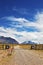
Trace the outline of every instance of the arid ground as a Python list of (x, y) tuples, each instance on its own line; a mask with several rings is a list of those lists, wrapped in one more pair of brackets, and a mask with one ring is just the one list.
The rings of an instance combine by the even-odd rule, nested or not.
[[(3, 54), (1, 54), (3, 51), (0, 53), (0, 65), (43, 65), (43, 50), (33, 50), (23, 49), (18, 46), (15, 46), (15, 47), (11, 56), (6, 56), (4, 55), (3, 57)], [(4, 54), (5, 54), (6, 53), (4, 53)], [(1, 57), (2, 57), (2, 58), (1, 59)]]

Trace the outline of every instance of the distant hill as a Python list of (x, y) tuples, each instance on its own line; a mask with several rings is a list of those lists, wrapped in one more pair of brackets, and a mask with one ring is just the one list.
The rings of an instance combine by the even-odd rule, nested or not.
[(21, 44), (37, 44), (37, 43), (30, 41), (26, 41)]
[(15, 39), (8, 37), (0, 36), (0, 43), (4, 43), (3, 44), (5, 43), (10, 44), (8, 43), (12, 44), (10, 43), (15, 44), (19, 44), (18, 41), (15, 40)]

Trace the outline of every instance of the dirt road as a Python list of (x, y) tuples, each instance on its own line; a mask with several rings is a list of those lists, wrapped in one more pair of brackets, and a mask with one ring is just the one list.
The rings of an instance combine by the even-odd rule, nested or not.
[(43, 55), (41, 58), (39, 54), (35, 53), (35, 51), (33, 50), (28, 50), (20, 49), (18, 45), (17, 47), (15, 47), (14, 53), (12, 57), (9, 61), (3, 63), (3, 65), (43, 65)]

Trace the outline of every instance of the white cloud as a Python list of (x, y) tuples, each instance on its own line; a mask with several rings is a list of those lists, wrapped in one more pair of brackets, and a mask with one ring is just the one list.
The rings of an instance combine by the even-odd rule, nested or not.
[(22, 22), (20, 23), (24, 22), (28, 22), (29, 21), (24, 18), (16, 18), (12, 16), (13, 17), (6, 17), (4, 18), (11, 21)]
[[(29, 40), (34, 41), (40, 43), (38, 42), (43, 43), (43, 32), (27, 32), (25, 31), (19, 32), (16, 30), (11, 28), (7, 28), (5, 29), (4, 27), (0, 27), (1, 33), (0, 31), (0, 36), (11, 37), (15, 39), (20, 42), (22, 42), (26, 40)], [(14, 34), (21, 35), (21, 37), (16, 37), (16, 35)], [(2, 31), (3, 31), (3, 32), (2, 33)]]
[[(30, 32), (22, 31), (22, 32), (18, 32), (18, 31), (12, 28), (4, 28), (4, 27), (0, 27), (0, 36), (5, 36), (5, 37), (12, 37), (12, 38), (16, 38), (15, 34), (17, 34), (17, 35), (21, 35), (22, 37), (20, 37), (18, 38), (18, 41), (20, 41), (21, 42), (25, 40), (28, 40), (28, 39), (36, 38), (37, 36), (32, 33), (29, 33)], [(23, 38), (21, 39), (21, 38)], [(28, 37), (29, 36), (29, 37)], [(20, 39), (21, 39), (21, 40)], [(22, 39), (23, 39), (23, 40)]]
[(18, 9), (15, 7), (14, 6), (12, 10), (17, 12), (23, 15), (29, 15), (29, 10), (24, 8), (20, 8)]
[(37, 29), (38, 30), (43, 31), (43, 13), (37, 13), (39, 14), (35, 15), (35, 20), (36, 18), (35, 22), (31, 21), (28, 20), (24, 18), (20, 18), (10, 17), (6, 17), (6, 19), (12, 21), (12, 23), (10, 25), (14, 27), (14, 23), (17, 22), (21, 25), (15, 25), (18, 27), (24, 27), (22, 26), (27, 27), (33, 27)]
[[(26, 31), (22, 31), (20, 32), (15, 29), (17, 28), (9, 28), (0, 27), (0, 35), (7, 36), (8, 38), (8, 36), (16, 39), (20, 42), (22, 42), (26, 40), (29, 40), (34, 41), (39, 43), (43, 43), (43, 12), (41, 13), (38, 12), (35, 16), (35, 20), (36, 19), (33, 23), (33, 21), (30, 21), (24, 18), (20, 18), (10, 17), (5, 17), (6, 20), (8, 20), (12, 21), (11, 27), (13, 24), (13, 27), (14, 27), (14, 22), (17, 22), (21, 24), (16, 26), (19, 27), (24, 27), (22, 26), (27, 27), (33, 27), (37, 29), (38, 31), (39, 29), (39, 32), (35, 31), (37, 32), (32, 32), (34, 31), (30, 32), (32, 31), (28, 32), (25, 30)], [(14, 34), (21, 35), (21, 37), (18, 37)]]

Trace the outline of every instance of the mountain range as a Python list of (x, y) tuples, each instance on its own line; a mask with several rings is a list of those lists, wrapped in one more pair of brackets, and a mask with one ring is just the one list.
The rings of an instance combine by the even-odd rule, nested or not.
[(8, 37), (0, 36), (0, 43), (4, 43), (2, 44), (7, 43), (7, 44), (9, 43), (12, 44), (10, 43), (15, 44), (19, 44), (19, 42), (12, 38)]
[(37, 43), (30, 41), (25, 41), (21, 44), (37, 44)]
[[(0, 36), (0, 43), (4, 43), (3, 44), (5, 43), (10, 44), (8, 43), (12, 44), (10, 43), (14, 44), (18, 44), (20, 43), (16, 40), (10, 37), (8, 37)], [(35, 42), (29, 41), (24, 41), (24, 42), (20, 44), (37, 44)]]

